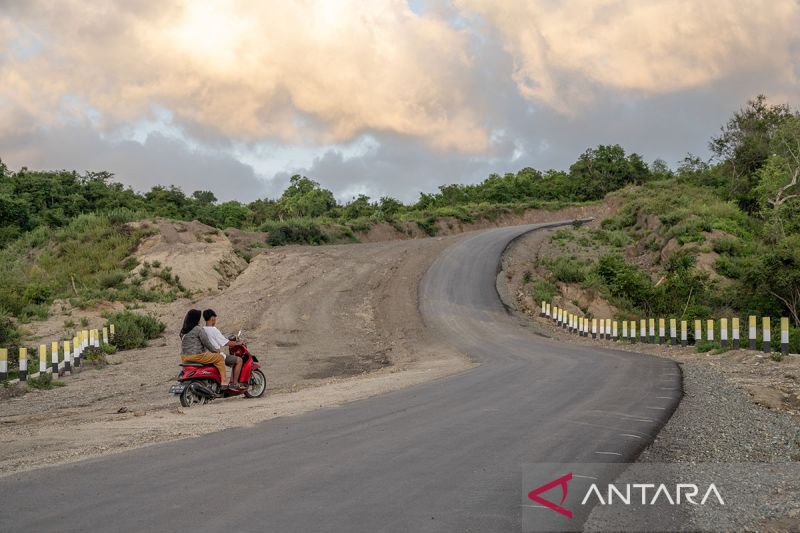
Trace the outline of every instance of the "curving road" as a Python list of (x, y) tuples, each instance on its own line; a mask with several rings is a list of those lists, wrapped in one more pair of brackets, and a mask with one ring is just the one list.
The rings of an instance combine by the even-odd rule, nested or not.
[[(419, 287), (420, 309), (426, 322), (446, 340), (484, 364), (469, 371), (385, 395), (295, 417), (267, 421), (252, 428), (229, 431), (0, 479), (0, 531), (221, 531), (513, 531), (521, 528), (522, 464), (538, 462), (621, 462), (632, 459), (652, 438), (673, 411), (680, 397), (680, 373), (673, 363), (648, 356), (563, 344), (535, 335), (504, 310), (495, 288), (499, 257), (512, 239), (539, 226), (493, 229), (465, 237), (446, 250), (431, 267)], [(239, 473), (216, 482), (218, 473)]]

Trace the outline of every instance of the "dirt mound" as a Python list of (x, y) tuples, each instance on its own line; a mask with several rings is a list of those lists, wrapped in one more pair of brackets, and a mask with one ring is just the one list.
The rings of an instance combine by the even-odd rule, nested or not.
[(143, 263), (160, 264), (162, 268), (170, 267), (173, 274), (179, 278), (182, 285), (193, 292), (203, 292), (223, 290), (247, 267), (247, 262), (236, 254), (232, 243), (224, 233), (212, 227), (196, 221), (188, 222), (179, 222), (159, 219), (155, 224), (157, 233), (144, 239), (133, 253)]

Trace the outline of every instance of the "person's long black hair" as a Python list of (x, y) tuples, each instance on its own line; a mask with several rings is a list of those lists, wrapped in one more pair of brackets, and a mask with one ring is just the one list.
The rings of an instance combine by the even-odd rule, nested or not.
[(182, 328), (181, 327), (180, 337), (182, 337), (198, 325), (202, 316), (202, 312), (197, 309), (192, 309), (187, 312), (184, 320)]

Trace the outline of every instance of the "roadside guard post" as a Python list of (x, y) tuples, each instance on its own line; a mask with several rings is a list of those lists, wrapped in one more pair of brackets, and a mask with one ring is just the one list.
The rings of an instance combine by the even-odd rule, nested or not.
[(108, 329), (107, 327), (103, 327), (102, 330), (102, 343), (105, 344), (109, 344), (109, 340)]
[(686, 320), (681, 320), (681, 346), (686, 347), (688, 343), (688, 321)]
[(740, 322), (739, 318), (732, 318), (732, 333), (733, 349), (740, 349)]
[(780, 322), (781, 326), (781, 352), (784, 356), (788, 355), (789, 351), (789, 319), (786, 317), (782, 317)]
[(55, 378), (59, 373), (59, 344), (56, 340), (51, 343), (51, 358), (52, 372)]
[[(111, 340), (113, 341), (115, 337), (115, 326), (113, 323), (109, 325), (109, 332)], [(548, 305), (548, 316), (549, 314), (549, 303)]]
[(666, 333), (665, 328), (665, 319), (663, 318), (659, 318), (658, 321), (658, 330), (659, 328), (658, 337), (658, 343), (660, 344), (664, 344), (665, 342)]
[(649, 341), (650, 343), (655, 344), (656, 342), (655, 322), (655, 318), (650, 318), (648, 322), (649, 326), (649, 329), (648, 334), (650, 340)]
[(633, 321), (630, 321), (631, 335), (630, 334), (631, 343), (634, 344), (637, 342), (637, 324), (635, 320), (631, 320)]
[(676, 345), (677, 343), (677, 320), (671, 317), (670, 322), (670, 341), (671, 345)]
[(592, 331), (591, 330), (592, 338), (596, 340), (597, 334), (597, 319), (593, 317), (591, 325)]
[(696, 318), (695, 323), (695, 327), (694, 344), (696, 344), (702, 341), (702, 321)]
[(763, 349), (764, 353), (771, 353), (771, 326), (769, 317), (762, 317), (762, 325)]
[(613, 340), (617, 340), (618, 338), (618, 323), (617, 321), (613, 321), (612, 326), (612, 336)]
[(606, 337), (607, 339), (611, 339), (612, 335), (611, 336), (612, 320), (610, 319), (606, 319)]
[(752, 350), (756, 350), (757, 338), (757, 317), (752, 314), (749, 318), (749, 327), (748, 331), (749, 347)]
[(647, 343), (648, 341), (647, 337), (646, 320), (641, 318), (640, 323), (640, 334), (643, 343)]
[(64, 368), (65, 372), (71, 372), (71, 360), (70, 341), (63, 341), (64, 355)]
[(627, 339), (629, 338), (628, 329), (628, 321), (623, 319), (622, 324), (622, 337), (623, 339)]
[(712, 319), (708, 319), (707, 322), (707, 341), (712, 342), (714, 341), (714, 320)]
[(8, 350), (5, 348), (0, 348), (0, 381), (5, 381), (8, 376)]
[(42, 375), (46, 373), (47, 367), (47, 349), (46, 345), (39, 345), (39, 371)]
[(23, 382), (27, 381), (27, 369), (28, 365), (27, 352), (27, 348), (20, 346), (18, 355), (19, 363), (19, 381)]
[(728, 321), (725, 317), (720, 320), (720, 337), (721, 345), (724, 349), (728, 347)]

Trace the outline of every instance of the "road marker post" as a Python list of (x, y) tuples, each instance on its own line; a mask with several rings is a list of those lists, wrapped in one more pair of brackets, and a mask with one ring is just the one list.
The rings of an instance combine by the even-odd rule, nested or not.
[(757, 319), (755, 315), (750, 315), (749, 318), (749, 332), (748, 330), (749, 348), (752, 350), (756, 350), (757, 336)]
[(728, 322), (726, 318), (722, 318), (720, 321), (720, 337), (721, 347), (726, 348), (728, 347)]
[(51, 343), (51, 360), (52, 372), (55, 378), (59, 375), (59, 344), (56, 340)]
[(658, 321), (658, 328), (659, 332), (658, 341), (659, 344), (665, 344), (665, 340), (666, 335), (665, 328), (665, 319), (663, 318), (659, 318)]
[[(112, 324), (109, 324), (109, 332), (112, 343), (115, 337), (115, 326), (112, 322)], [(548, 310), (549, 308), (549, 303), (548, 305)]]
[(714, 341), (714, 320), (712, 319), (708, 319), (707, 322), (707, 341), (712, 342)]
[(740, 349), (740, 321), (738, 317), (732, 319), (732, 340), (734, 349)]
[(558, 320), (558, 308), (557, 306), (553, 306), (553, 322), (557, 324)]
[(7, 348), (0, 348), (0, 381), (5, 381), (8, 376), (8, 352)]
[(105, 344), (109, 344), (109, 339), (108, 328), (103, 326), (102, 331), (102, 343)]
[(783, 317), (780, 319), (781, 331), (781, 352), (784, 356), (788, 355), (789, 351), (789, 321), (788, 317)]
[(648, 322), (649, 326), (649, 336), (650, 340), (648, 341), (652, 344), (656, 343), (655, 318), (650, 318)]
[(618, 332), (619, 334), (618, 327), (618, 320), (617, 322), (616, 320), (612, 322), (612, 339), (614, 340), (618, 340)]
[(599, 322), (599, 337), (601, 340), (605, 338), (605, 323), (606, 325), (605, 319), (600, 319)]
[(762, 325), (763, 353), (771, 353), (771, 330), (770, 317), (762, 317)]
[(702, 341), (702, 321), (698, 319), (696, 319), (694, 329), (695, 329), (694, 342), (695, 345)]
[(647, 335), (647, 331), (646, 320), (641, 318), (640, 323), (640, 335), (643, 343), (647, 343), (648, 342)]
[(46, 372), (47, 368), (47, 346), (42, 343), (39, 347), (38, 356), (39, 354), (39, 372), (42, 376)]
[(628, 326), (629, 324), (627, 320), (623, 320), (622, 323), (622, 338), (625, 339), (629, 339)]
[(21, 346), (18, 353), (19, 367), (19, 379), (21, 383), (27, 381), (27, 371), (28, 363), (27, 352), (27, 348)]
[(671, 317), (670, 322), (670, 344), (674, 346), (677, 345), (677, 320)]
[(81, 347), (81, 343), (77, 334), (73, 339), (73, 358), (74, 366), (77, 370), (81, 365), (81, 354), (82, 352)]
[[(544, 301), (542, 301), (541, 306), (541, 316), (546, 316), (546, 302)], [(105, 328), (104, 329), (105, 331)]]
[(630, 341), (633, 345), (637, 342), (637, 324), (635, 320), (631, 320), (630, 323)]
[[(546, 314), (547, 318), (551, 318), (551, 305), (552, 304), (548, 303), (546, 309)], [(113, 331), (113, 324), (110, 328), (111, 334), (113, 339), (114, 332)]]
[(681, 346), (686, 347), (688, 344), (688, 321), (686, 320), (681, 320)]
[(592, 321), (592, 331), (591, 331), (593, 340), (594, 339), (596, 339), (597, 335), (597, 319), (593, 318)]
[(612, 337), (611, 333), (612, 321), (611, 319), (606, 319), (606, 339), (611, 339)]
[(63, 341), (64, 355), (64, 368), (65, 372), (71, 372), (71, 358), (70, 345), (70, 341)]

